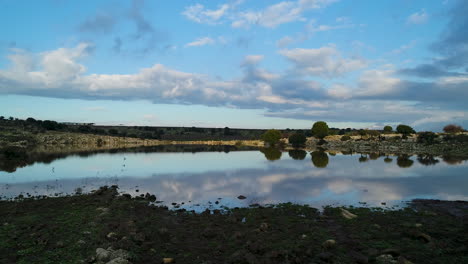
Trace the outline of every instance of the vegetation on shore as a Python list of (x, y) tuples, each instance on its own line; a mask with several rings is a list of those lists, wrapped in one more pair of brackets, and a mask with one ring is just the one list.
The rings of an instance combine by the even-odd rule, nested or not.
[(468, 202), (458, 202), (420, 201), (407, 208), (396, 210), (326, 207), (321, 214), (317, 209), (302, 205), (286, 204), (267, 206), (253, 205), (248, 208), (227, 208), (223, 210), (211, 209), (199, 214), (181, 209), (170, 210), (163, 206), (148, 205), (156, 200), (156, 196), (147, 194), (132, 199), (129, 195), (119, 195), (115, 187), (104, 187), (93, 193), (60, 198), (30, 199), (19, 198), (15, 201), (0, 201), (0, 263), (164, 263), (253, 263), (468, 263), (468, 237), (467, 222)]

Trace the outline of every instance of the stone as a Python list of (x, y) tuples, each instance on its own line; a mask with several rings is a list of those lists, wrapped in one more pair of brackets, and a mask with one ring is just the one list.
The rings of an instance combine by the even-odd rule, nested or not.
[(166, 264), (171, 263), (175, 263), (175, 259), (173, 258), (163, 258), (163, 263)]
[(401, 255), (398, 259), (398, 264), (413, 264), (413, 263), (402, 256)]
[(126, 259), (119, 257), (114, 259), (113, 259), (110, 261), (105, 264), (129, 264), (130, 262)]
[(237, 198), (241, 200), (247, 199), (246, 198), (246, 196), (242, 195), (239, 195)]
[(335, 247), (336, 243), (336, 241), (332, 239), (328, 240), (326, 240), (322, 245), (323, 248), (326, 249), (330, 249)]
[(266, 232), (269, 228), (269, 225), (266, 223), (261, 223), (260, 228), (259, 226), (260, 231)]
[(110, 258), (110, 252), (108, 250), (101, 248), (97, 248), (96, 251), (96, 259), (99, 261), (108, 261)]
[(421, 225), (423, 224), (417, 223), (416, 222), (415, 227), (419, 228), (423, 226)]
[(386, 254), (385, 255), (381, 255), (376, 258), (376, 263), (379, 264), (397, 264), (398, 262), (394, 259), (392, 255)]
[(340, 208), (341, 212), (341, 215), (347, 219), (352, 219), (357, 218), (357, 215), (353, 214), (347, 210), (343, 208)]
[(114, 259), (118, 258), (127, 259), (129, 258), (129, 256), (128, 252), (122, 249), (117, 249), (119, 250), (114, 250), (110, 251), (110, 259)]
[(109, 232), (111, 233), (108, 233), (106, 237), (109, 239), (114, 240), (118, 239), (117, 238), (117, 234), (113, 232)]
[(421, 240), (422, 240), (427, 243), (431, 242), (432, 238), (428, 235), (424, 233), (418, 233), (416, 236), (416, 238), (420, 239)]

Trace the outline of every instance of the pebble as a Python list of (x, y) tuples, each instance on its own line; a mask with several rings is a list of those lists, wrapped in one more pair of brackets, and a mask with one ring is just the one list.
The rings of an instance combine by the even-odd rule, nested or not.
[(247, 199), (246, 198), (246, 196), (242, 195), (239, 195), (237, 198), (241, 200)]
[(163, 258), (163, 262), (164, 264), (171, 263), (175, 263), (175, 262), (174, 258)]
[(328, 240), (326, 240), (322, 245), (322, 247), (326, 249), (330, 249), (334, 247), (335, 247), (336, 243), (336, 241), (332, 239)]

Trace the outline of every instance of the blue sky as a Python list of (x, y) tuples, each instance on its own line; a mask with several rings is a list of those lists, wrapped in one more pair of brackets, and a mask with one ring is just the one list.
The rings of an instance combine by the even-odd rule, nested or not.
[(467, 1), (446, 0), (432, 1), (400, 0), (385, 1), (315, 0), (268, 1), (264, 0), (200, 1), (76, 1), (54, 0), (44, 1), (0, 0), (0, 98), (0, 115), (20, 117), (112, 124), (270, 128), (306, 128), (318, 120), (324, 120), (336, 127), (354, 127), (377, 128), (390, 124), (407, 123), (420, 130), (440, 130), (444, 124), (453, 123), (468, 127), (468, 33), (466, 28), (468, 8)]

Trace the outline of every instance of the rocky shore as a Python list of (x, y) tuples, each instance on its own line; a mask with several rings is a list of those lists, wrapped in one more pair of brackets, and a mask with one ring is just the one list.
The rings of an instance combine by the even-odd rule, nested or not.
[(200, 214), (182, 209), (176, 210), (158, 206), (156, 196), (148, 194), (133, 198), (126, 194), (119, 194), (116, 187), (104, 187), (92, 193), (67, 197), (35, 199), (18, 197), (15, 201), (0, 201), (0, 263), (104, 263), (108, 264), (149, 263), (251, 263), (380, 263), (468, 263), (468, 202), (458, 202), (423, 200), (414, 201), (407, 208), (398, 210), (359, 208), (325, 207), (322, 211), (302, 205), (282, 204), (271, 206), (252, 205), (248, 208), (230, 208), (207, 210)]

